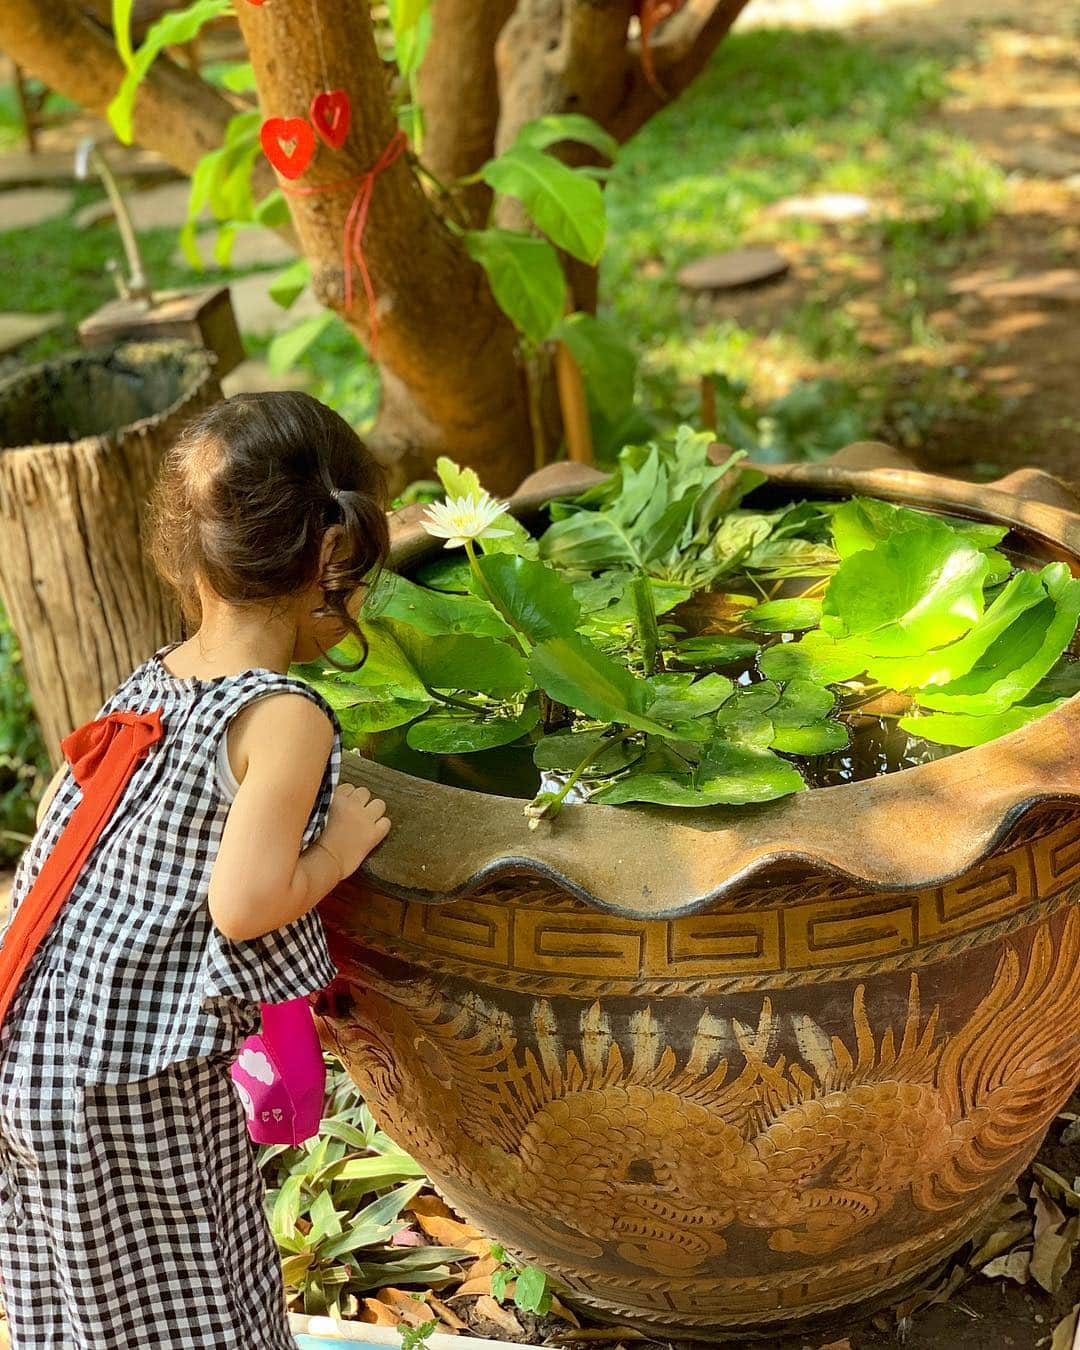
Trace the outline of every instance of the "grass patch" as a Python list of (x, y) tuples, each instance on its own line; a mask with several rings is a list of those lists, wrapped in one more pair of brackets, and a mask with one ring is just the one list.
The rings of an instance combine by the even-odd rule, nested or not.
[[(610, 243), (600, 271), (605, 308), (643, 350), (643, 405), (661, 423), (675, 422), (698, 407), (697, 381), (719, 373), (744, 382), (760, 399), (775, 397), (800, 377), (829, 373), (839, 410), (849, 415), (855, 401), (871, 427), (882, 425), (889, 382), (880, 371), (881, 324), (887, 329), (889, 346), (932, 345), (936, 339), (930, 313), (942, 290), (934, 275), (950, 257), (967, 255), (1001, 199), (1004, 178), (967, 143), (932, 126), (932, 115), (949, 89), (947, 66), (924, 52), (885, 51), (834, 33), (761, 30), (731, 35), (699, 81), (625, 147), (609, 186)], [(793, 256), (829, 252), (831, 264), (762, 331), (716, 315), (716, 306), (688, 300), (674, 281), (680, 267), (694, 258), (749, 243), (785, 245)], [(885, 218), (827, 228), (805, 220), (768, 218), (761, 211), (783, 197), (822, 192), (860, 192), (885, 209)], [(876, 343), (848, 304), (870, 288), (880, 313)], [(870, 286), (857, 278), (858, 267), (871, 255), (880, 271)], [(819, 389), (816, 401), (828, 418), (833, 407)], [(918, 439), (919, 428), (909, 425), (906, 440)]]

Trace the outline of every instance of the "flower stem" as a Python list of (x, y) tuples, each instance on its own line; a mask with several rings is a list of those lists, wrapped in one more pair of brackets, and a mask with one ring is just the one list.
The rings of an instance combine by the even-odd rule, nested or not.
[(611, 748), (624, 742), (635, 734), (634, 729), (625, 729), (616, 736), (606, 740), (598, 747), (593, 748), (572, 771), (562, 788), (549, 805), (549, 814), (554, 814), (562, 804), (568, 794), (586, 770)]
[(531, 653), (531, 644), (515, 623), (513, 619), (489, 584), (480, 568), (474, 541), (466, 538), (464, 545), (469, 561), (471, 573), (482, 593), (506, 622), (514, 634), (523, 653), (527, 656)]

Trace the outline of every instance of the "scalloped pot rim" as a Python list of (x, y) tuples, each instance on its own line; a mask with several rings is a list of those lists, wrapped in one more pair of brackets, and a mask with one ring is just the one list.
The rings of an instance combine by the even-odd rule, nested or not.
[[(983, 746), (879, 778), (810, 791), (756, 807), (684, 809), (661, 807), (566, 806), (556, 821), (529, 832), (520, 801), (417, 779), (348, 753), (345, 774), (384, 799), (395, 828), (362, 869), (371, 882), (391, 894), (430, 903), (460, 898), (510, 874), (554, 882), (595, 909), (635, 917), (671, 918), (716, 907), (751, 878), (800, 866), (845, 878), (879, 891), (937, 886), (961, 875), (984, 858), (1032, 806), (1046, 801), (1080, 802), (1080, 699), (1079, 694), (1045, 717)], [(857, 469), (825, 464), (764, 466), (774, 484), (821, 495), (872, 494), (1006, 524), (1059, 550), (1080, 570), (1080, 514), (1015, 494), (1002, 485), (977, 485), (898, 469)], [(573, 494), (598, 475), (567, 464), (526, 483), (513, 502), (515, 512), (527, 517), (552, 496)], [(438, 547), (418, 527), (418, 511), (408, 508), (394, 516), (392, 562), (402, 565)]]

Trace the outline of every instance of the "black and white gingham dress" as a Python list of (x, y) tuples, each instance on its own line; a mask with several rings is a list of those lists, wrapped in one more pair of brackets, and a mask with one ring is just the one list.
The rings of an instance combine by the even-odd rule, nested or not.
[[(164, 735), (137, 770), (62, 910), (27, 971), (0, 1031), (0, 1283), (15, 1350), (126, 1350), (149, 1346), (181, 1350), (296, 1350), (288, 1325), (278, 1256), (264, 1216), (263, 1189), (242, 1106), (227, 1073), (241, 1038), (259, 1028), (259, 1005), (323, 989), (336, 974), (317, 912), (251, 942), (231, 943), (212, 924), (207, 905), (208, 885), (232, 792), (217, 766), (219, 747), (230, 720), (245, 706), (276, 691), (301, 692), (321, 706), (334, 724), (334, 746), (303, 841), (309, 845), (324, 827), (340, 764), (340, 731), (330, 707), (308, 687), (268, 669), (205, 681), (173, 677), (161, 661), (167, 647), (129, 676), (101, 711), (163, 709)], [(11, 906), (18, 908), (82, 793), (68, 773), (15, 877)]]

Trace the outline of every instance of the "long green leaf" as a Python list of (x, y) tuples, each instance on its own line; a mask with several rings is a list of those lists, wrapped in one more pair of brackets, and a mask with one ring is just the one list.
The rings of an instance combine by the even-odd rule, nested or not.
[(517, 630), (534, 642), (541, 642), (553, 637), (572, 635), (580, 619), (580, 606), (572, 588), (554, 569), (540, 562), (508, 554), (494, 554), (478, 559), (477, 566), (487, 589)]
[(1029, 706), (1021, 704), (990, 715), (979, 716), (963, 713), (927, 713), (899, 718), (899, 724), (902, 729), (925, 740), (961, 748), (968, 748), (988, 742), (1018, 729), (1056, 709), (1063, 700)]
[(552, 639), (535, 647), (530, 658), (530, 666), (535, 680), (553, 699), (599, 720), (621, 724), (662, 735), (669, 735), (669, 730), (645, 714), (654, 695), (648, 685), (584, 639), (575, 636)]
[(602, 191), (595, 181), (578, 173), (552, 156), (527, 145), (518, 143), (482, 167), (481, 176), (496, 192), (519, 199), (532, 220), (556, 246), (589, 264), (597, 264), (603, 250), (606, 231), (606, 218)]
[(535, 343), (545, 341), (564, 312), (566, 300), (566, 280), (554, 249), (544, 240), (504, 229), (489, 229), (481, 231), (467, 231), (463, 237), (469, 255), (483, 267), (497, 303), (520, 330)]
[(555, 144), (568, 141), (589, 145), (612, 161), (616, 160), (619, 150), (619, 145), (615, 138), (592, 119), (580, 114), (547, 114), (531, 121), (521, 128), (516, 143), (542, 151)]
[(152, 25), (143, 44), (132, 54), (119, 90), (108, 106), (107, 117), (118, 139), (125, 145), (133, 142), (133, 109), (139, 86), (158, 55), (167, 46), (181, 46), (193, 40), (205, 24), (232, 9), (232, 0), (197, 0), (183, 10), (166, 13)]

